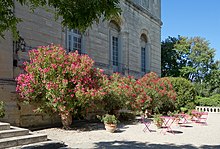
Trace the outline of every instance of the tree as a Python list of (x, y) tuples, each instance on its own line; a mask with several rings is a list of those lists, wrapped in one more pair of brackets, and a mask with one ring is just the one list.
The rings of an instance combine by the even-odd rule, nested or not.
[(219, 87), (220, 81), (220, 70), (215, 70), (211, 72), (207, 77), (206, 82), (205, 81), (207, 88), (208, 86), (209, 92), (209, 93), (214, 94), (220, 94), (220, 85)]
[[(48, 6), (52, 8), (54, 8), (55, 16), (56, 19), (60, 17), (62, 17), (62, 25), (67, 27), (71, 29), (76, 28), (80, 29), (82, 31), (86, 30), (86, 28), (87, 28), (93, 24), (93, 21), (99, 21), (100, 16), (104, 16), (104, 19), (109, 19), (114, 16), (118, 16), (120, 9), (118, 5), (119, 1), (120, 0), (15, 0), (18, 1), (22, 6), (27, 5), (30, 9), (34, 11), (35, 8)], [(10, 30), (12, 31), (14, 36), (17, 36), (16, 27), (17, 24), (22, 21), (22, 20), (18, 18), (14, 15), (13, 11), (15, 4), (14, 5), (14, 0), (0, 0), (0, 35), (2, 37), (4, 37), (4, 32)]]
[(174, 51), (174, 46), (179, 39), (174, 37), (170, 37), (170, 35), (168, 38), (163, 41), (162, 40), (161, 47), (161, 61), (162, 77), (171, 76), (176, 77), (180, 75), (180, 67), (178, 63), (178, 61), (180, 58), (177, 51), (175, 49)]
[(188, 38), (186, 37), (181, 37), (181, 39), (175, 44), (174, 48), (177, 50), (181, 57), (180, 61), (185, 65), (184, 67), (180, 68), (180, 76), (184, 77), (194, 82), (199, 82), (199, 83), (203, 82), (206, 76), (212, 72), (210, 71), (217, 69), (217, 62), (214, 61), (215, 51), (215, 49), (209, 47), (209, 43), (206, 39), (199, 37)]
[(200, 83), (206, 81), (204, 80), (209, 78), (207, 77), (212, 71), (217, 69), (218, 67), (218, 62), (214, 60), (215, 53), (215, 49), (209, 47), (209, 42), (203, 38), (199, 37), (188, 38), (179, 36), (178, 38), (173, 37), (169, 37), (164, 41), (162, 41), (161, 51), (162, 53), (161, 63), (162, 69), (162, 76), (184, 77), (185, 78), (191, 81)]

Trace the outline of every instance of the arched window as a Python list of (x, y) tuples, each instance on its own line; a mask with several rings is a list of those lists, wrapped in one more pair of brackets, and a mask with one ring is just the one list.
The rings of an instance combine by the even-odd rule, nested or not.
[(78, 50), (79, 53), (82, 53), (82, 35), (79, 30), (73, 29), (72, 30), (68, 30), (67, 33), (67, 48), (69, 52), (73, 51)]
[(148, 40), (147, 42), (147, 36), (144, 34), (142, 34), (140, 38), (141, 44), (140, 42), (141, 48), (141, 72), (146, 73), (148, 68), (147, 69), (148, 57), (148, 48), (147, 44)]
[(110, 52), (111, 58), (109, 59), (111, 59), (113, 67), (113, 71), (116, 72), (120, 72), (120, 62), (121, 58), (120, 58), (121, 56), (120, 51), (121, 53), (120, 42), (120, 28), (117, 24), (116, 22), (112, 21), (111, 21), (109, 25), (110, 27), (110, 48), (111, 54)]

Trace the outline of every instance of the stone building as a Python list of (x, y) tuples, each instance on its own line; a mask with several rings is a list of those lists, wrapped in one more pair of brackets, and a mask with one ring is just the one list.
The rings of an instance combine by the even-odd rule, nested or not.
[(36, 9), (34, 13), (31, 13), (28, 9), (16, 3), (14, 10), (16, 16), (23, 19), (23, 22), (18, 25), (18, 30), (22, 38), (19, 43), (14, 42), (11, 33), (6, 33), (5, 39), (0, 39), (0, 100), (5, 101), (6, 116), (2, 120), (9, 122), (16, 125), (28, 127), (29, 126), (54, 124), (58, 121), (46, 115), (34, 114), (31, 109), (17, 100), (17, 95), (15, 91), (16, 82), (14, 80), (18, 74), (22, 72), (21, 67), (23, 62), (28, 58), (27, 53), (28, 50), (41, 45), (47, 45), (52, 43), (61, 45), (69, 51), (79, 50), (79, 52), (88, 54), (95, 62), (96, 67), (103, 68), (108, 75), (114, 72), (119, 72), (125, 75), (132, 75), (138, 78), (150, 71), (155, 71), (159, 76), (161, 73), (161, 47), (160, 43), (161, 33), (161, 0), (121, 0), (120, 4), (122, 11), (120, 19), (101, 22), (99, 24), (95, 24), (84, 33), (83, 34), (76, 30), (70, 30), (61, 26), (60, 20), (54, 21), (54, 15), (50, 11), (46, 11), (41, 8)]

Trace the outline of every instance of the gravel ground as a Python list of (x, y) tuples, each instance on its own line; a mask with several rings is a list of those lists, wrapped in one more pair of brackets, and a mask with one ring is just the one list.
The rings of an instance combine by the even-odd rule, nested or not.
[(153, 148), (157, 149), (160, 148), (164, 149), (177, 148), (193, 148), (191, 149), (200, 148), (205, 148), (203, 149), (212, 148), (220, 148), (220, 114), (209, 114), (207, 121), (208, 125), (206, 126), (193, 123), (186, 124), (185, 128), (174, 124), (172, 126), (172, 130), (174, 130), (175, 134), (169, 133), (168, 132), (164, 135), (161, 131), (161, 129), (157, 129), (152, 123), (149, 128), (155, 131), (151, 132), (143, 132), (144, 124), (139, 122), (132, 124), (120, 124), (118, 130), (114, 133), (109, 133), (104, 130), (104, 125), (100, 123), (92, 123), (88, 124), (82, 123), (77, 123), (73, 130), (64, 130), (60, 128), (54, 128), (39, 130), (33, 133), (43, 133), (47, 134), (49, 139), (56, 141), (61, 141), (65, 143), (70, 148), (132, 148)]

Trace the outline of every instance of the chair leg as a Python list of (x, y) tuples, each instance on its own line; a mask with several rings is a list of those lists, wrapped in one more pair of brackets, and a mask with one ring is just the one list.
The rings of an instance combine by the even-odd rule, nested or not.
[(150, 133), (151, 131), (149, 128), (150, 124), (143, 123), (145, 124), (145, 128), (142, 130), (145, 132), (148, 130)]

